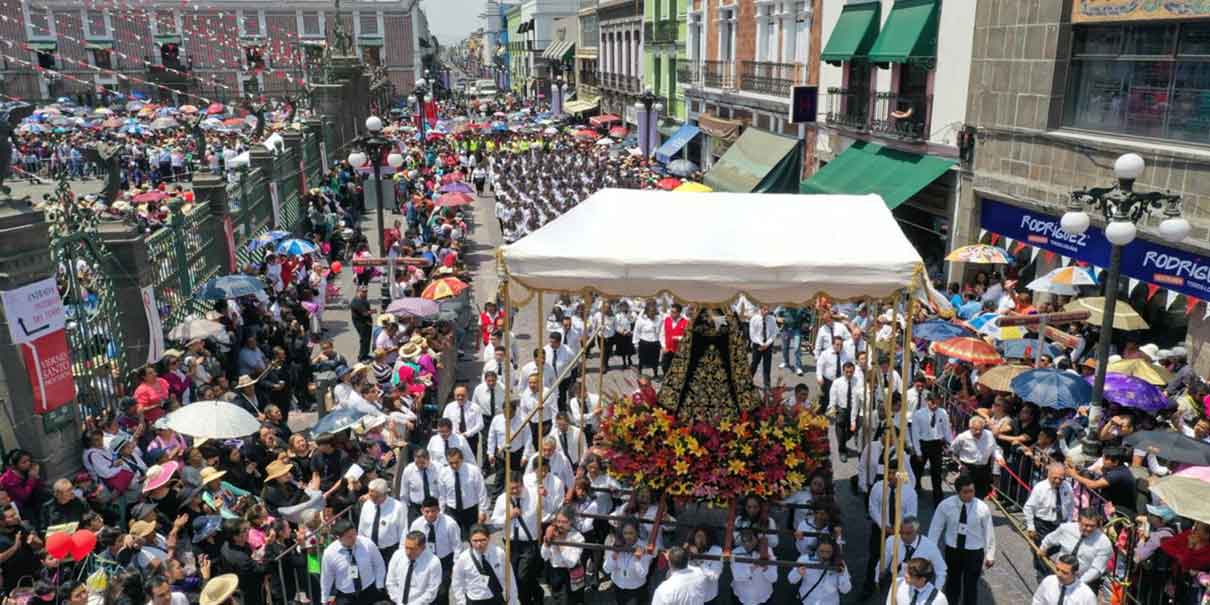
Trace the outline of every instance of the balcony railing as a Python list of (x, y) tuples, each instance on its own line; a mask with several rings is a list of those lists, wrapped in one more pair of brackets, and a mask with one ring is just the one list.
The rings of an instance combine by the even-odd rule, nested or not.
[(855, 91), (837, 88), (829, 88), (827, 92), (827, 105), (826, 120), (829, 125), (853, 130), (866, 131), (869, 127), (871, 104), (872, 99), (868, 91)]
[(735, 88), (735, 67), (733, 61), (702, 61), (702, 78), (704, 86), (710, 88), (732, 89)]
[(579, 73), (579, 83), (583, 85), (594, 86), (599, 86), (599, 79), (598, 72), (592, 71), (584, 71)]
[(701, 86), (702, 76), (702, 68), (700, 63), (684, 62), (678, 62), (676, 74), (677, 82), (683, 84), (693, 87)]
[(672, 43), (676, 41), (678, 32), (678, 23), (674, 20), (666, 19), (655, 21), (647, 21), (644, 25), (644, 39), (645, 43), (661, 44), (664, 43)]
[(178, 63), (169, 68), (163, 65), (148, 65), (148, 73), (152, 82), (158, 84), (171, 87), (177, 87), (188, 85), (190, 80), (186, 66), (183, 66)]
[(924, 93), (908, 94), (885, 92), (878, 92), (875, 98), (875, 106), (870, 128), (872, 132), (909, 141), (928, 141), (930, 126), (933, 96)]
[(743, 61), (740, 67), (740, 79), (739, 88), (745, 91), (776, 96), (789, 97), (791, 86), (802, 82), (803, 68), (802, 64)]
[(620, 87), (624, 92), (637, 93), (641, 91), (642, 85), (640, 78), (633, 76), (627, 76), (623, 78), (622, 84)]

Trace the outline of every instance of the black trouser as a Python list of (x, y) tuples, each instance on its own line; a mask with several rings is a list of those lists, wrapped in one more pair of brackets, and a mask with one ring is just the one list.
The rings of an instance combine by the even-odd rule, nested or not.
[(538, 581), (540, 572), (543, 564), (540, 557), (538, 547), (532, 540), (512, 540), (510, 550), (510, 561), (516, 574), (516, 581), (518, 596), (521, 605), (542, 605), (543, 593)]
[(505, 605), (503, 598), (494, 596), (490, 598), (481, 600), (471, 599), (468, 597), (466, 602), (470, 605)]
[(482, 462), (478, 460), (478, 442), (480, 433), (468, 436), (464, 436), (468, 443), (468, 447), (473, 456), (475, 457), (472, 461), (478, 465)]
[(831, 387), (834, 380), (825, 378), (822, 383), (819, 395), (819, 403), (817, 413), (821, 415), (825, 413), (828, 406)]
[(985, 464), (963, 464), (963, 468), (971, 477), (973, 481), (977, 497), (982, 499), (987, 497), (990, 492), (992, 481), (992, 464), (989, 462)]
[(984, 567), (984, 550), (959, 549), (947, 546), (945, 550), (944, 557), (947, 567), (947, 575), (944, 590), (948, 603), (955, 605), (976, 605), (978, 596), (978, 582)]
[(624, 589), (620, 588), (615, 585), (613, 589), (614, 598), (616, 605), (642, 605), (648, 602), (647, 597), (647, 592), (645, 586), (634, 589)]
[(638, 343), (638, 370), (640, 373), (646, 368), (650, 368), (655, 373), (659, 371), (660, 349), (660, 345), (658, 341), (650, 341), (640, 340)]
[(922, 452), (920, 456), (912, 456), (911, 461), (912, 468), (917, 480), (917, 490), (921, 492), (923, 483), (923, 473), (925, 466), (929, 466), (932, 493), (935, 505), (941, 501), (942, 495), (942, 457), (944, 446), (944, 440), (920, 441)]
[(568, 374), (568, 376), (558, 383), (557, 387), (558, 391), (557, 398), (557, 410), (563, 412), (567, 412), (567, 403), (570, 391), (575, 382), (576, 375), (578, 374), (578, 368), (574, 368)]
[(666, 376), (669, 370), (674, 357), (676, 353), (674, 352), (663, 352), (660, 359), (660, 365), (661, 375)]
[[(877, 582), (878, 576), (878, 567), (880, 560), (881, 552), (884, 541), (881, 527), (876, 523), (871, 522), (869, 530), (869, 536), (867, 548), (867, 561), (865, 569), (865, 576), (864, 585), (868, 590), (873, 590)], [(893, 510), (894, 503), (890, 505)]]
[(456, 521), (460, 529), (461, 539), (464, 541), (468, 540), (470, 528), (478, 523), (478, 508), (474, 506), (458, 510), (452, 507), (446, 507), (445, 512)]
[(419, 518), (422, 514), (421, 509), (421, 505), (418, 503), (413, 503), (409, 501), (407, 502), (408, 514), (408, 519), (414, 519)]
[(569, 568), (547, 567), (547, 580), (556, 604), (565, 605), (582, 605), (584, 601), (584, 590), (583, 586), (578, 590), (572, 590)]
[(762, 350), (759, 346), (752, 345), (751, 350), (751, 363), (750, 372), (753, 376), (755, 383), (755, 373), (758, 367), (763, 364), (763, 376), (765, 388), (769, 388), (771, 384), (771, 370), (773, 347), (771, 345)]
[(452, 554), (440, 558), (442, 570), (442, 581), (439, 588), (437, 603), (445, 603), (449, 602), (449, 593), (452, 577), (452, 572), (454, 561), (454, 554)]
[[(1041, 542), (1046, 536), (1057, 528), (1058, 524), (1053, 522), (1035, 518), (1034, 522), (1036, 538), (1033, 542), (1035, 546), (1040, 546)], [(1034, 559), (1034, 565), (1039, 577), (1044, 577), (1052, 573), (1043, 558), (1049, 555), (1045, 553), (1041, 554), (1035, 552)]]
[(851, 416), (849, 408), (840, 408), (834, 425), (835, 433), (838, 445), (838, 451), (843, 455), (847, 456), (847, 442), (852, 436), (850, 429)]
[(376, 602), (382, 594), (377, 588), (370, 586), (357, 593), (344, 593), (337, 591), (333, 591), (332, 596), (334, 605), (360, 605), (364, 603)]
[(379, 549), (380, 553), (385, 564), (389, 564), (391, 559), (398, 549), (400, 545), (397, 542), (397, 544)]
[(359, 342), (359, 346), (358, 361), (369, 356), (371, 343), (372, 325), (367, 323), (358, 322), (354, 322), (354, 326), (358, 334)]
[(530, 422), (531, 437), (534, 450), (536, 451), (540, 450), (542, 440), (550, 429), (551, 425), (551, 421), (548, 420), (540, 422)]

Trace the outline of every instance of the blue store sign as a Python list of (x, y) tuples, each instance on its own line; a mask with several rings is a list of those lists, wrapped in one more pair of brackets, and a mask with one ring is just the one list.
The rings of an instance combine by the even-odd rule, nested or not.
[[(1059, 217), (1011, 205), (983, 197), (980, 225), (987, 231), (1104, 268), (1109, 264), (1111, 245), (1100, 228), (1092, 225), (1084, 234), (1074, 235), (1062, 230)], [(1210, 262), (1204, 257), (1136, 237), (1133, 242), (1123, 248), (1121, 270), (1123, 276), (1154, 284), (1197, 299), (1210, 300)]]

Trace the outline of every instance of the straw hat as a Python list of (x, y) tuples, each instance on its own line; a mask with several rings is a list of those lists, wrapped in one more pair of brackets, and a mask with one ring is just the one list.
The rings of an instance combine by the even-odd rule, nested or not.
[(383, 313), (378, 316), (376, 320), (378, 326), (383, 327), (389, 324), (395, 324), (395, 318), (393, 314), (387, 313)]
[(199, 596), (199, 605), (224, 605), (232, 596), (238, 588), (239, 580), (237, 574), (222, 574), (211, 579), (206, 583)]
[(202, 468), (201, 475), (201, 481), (202, 485), (208, 484), (225, 476), (226, 471), (219, 471), (213, 467), (208, 467)]
[(180, 466), (179, 462), (171, 461), (161, 465), (155, 465), (147, 469), (146, 474), (146, 479), (142, 491), (144, 493), (148, 493), (166, 485)]
[(1160, 358), (1158, 354), (1159, 350), (1158, 344), (1148, 343), (1139, 347), (1139, 351), (1146, 355), (1151, 361), (1158, 361)]
[(420, 347), (415, 342), (410, 342), (400, 347), (399, 354), (402, 359), (409, 360), (413, 360), (419, 357), (422, 351)]
[(282, 476), (290, 472), (295, 465), (278, 460), (274, 460), (267, 465), (265, 470), (266, 472), (265, 481), (267, 482)]
[(144, 538), (154, 534), (156, 527), (156, 523), (152, 521), (142, 521), (140, 520), (131, 522), (129, 533), (132, 535)]
[(183, 356), (183, 352), (176, 349), (169, 349), (164, 352), (161, 358), (161, 360), (172, 358), (177, 359)]
[(409, 342), (418, 346), (422, 351), (428, 347), (427, 343), (427, 339), (423, 337), (420, 333), (414, 333)]
[(240, 389), (253, 386), (256, 384), (257, 380), (253, 380), (250, 376), (245, 374), (240, 376), (236, 385), (235, 389)]

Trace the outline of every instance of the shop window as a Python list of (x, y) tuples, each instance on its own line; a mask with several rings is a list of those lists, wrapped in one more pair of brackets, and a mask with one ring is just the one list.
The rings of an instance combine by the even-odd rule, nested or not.
[(94, 49), (91, 51), (93, 63), (96, 67), (105, 70), (112, 70), (112, 51), (109, 49)]
[(165, 67), (176, 70), (181, 70), (180, 51), (179, 45), (174, 43), (165, 43), (160, 46), (161, 64)]
[(263, 70), (266, 66), (263, 51), (260, 46), (249, 46), (245, 48), (245, 64), (247, 70), (252, 71)]
[(37, 54), (38, 64), (40, 68), (50, 70), (58, 70), (55, 54), (54, 52), (45, 51), (38, 51)]

